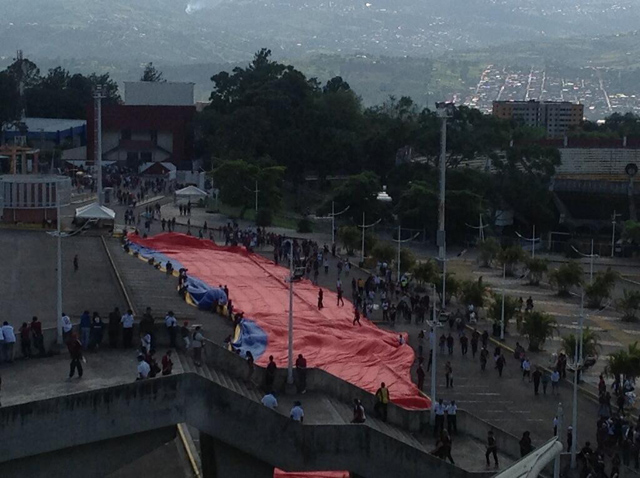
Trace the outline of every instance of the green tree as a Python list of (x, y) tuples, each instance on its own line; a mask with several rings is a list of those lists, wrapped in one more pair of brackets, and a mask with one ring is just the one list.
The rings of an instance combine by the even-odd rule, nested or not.
[(338, 236), (342, 242), (346, 249), (348, 255), (353, 255), (355, 250), (360, 246), (360, 242), (361, 234), (357, 227), (353, 226), (341, 226), (338, 231)]
[(434, 283), (437, 281), (439, 272), (438, 271), (438, 267), (434, 260), (428, 258), (428, 260), (418, 263), (415, 267), (413, 271), (413, 276), (419, 285), (423, 287), (427, 284)]
[(583, 275), (584, 273), (581, 265), (574, 261), (570, 261), (562, 265), (558, 268), (548, 273), (549, 280), (552, 285), (558, 288), (558, 295), (563, 296), (569, 296), (570, 292), (569, 292), (572, 287), (576, 287), (581, 285), (583, 281)]
[(345, 182), (335, 189), (333, 197), (322, 205), (318, 212), (320, 214), (325, 214), (331, 212), (331, 200), (335, 203), (336, 211), (348, 207), (350, 209), (344, 214), (350, 217), (355, 224), (362, 224), (362, 214), (365, 213), (367, 222), (370, 223), (380, 218), (383, 206), (376, 198), (381, 189), (380, 179), (376, 174), (370, 171), (366, 171), (349, 177)]
[(401, 267), (401, 271), (404, 272), (412, 271), (414, 269), (416, 262), (416, 258), (414, 254), (411, 250), (407, 248), (403, 248), (400, 255)]
[(482, 267), (491, 267), (493, 260), (497, 257), (501, 250), (500, 244), (498, 240), (493, 237), (489, 237), (484, 241), (479, 243), (478, 246), (479, 258), (482, 263)]
[(618, 308), (622, 309), (623, 317), (622, 315), (622, 320), (628, 322), (635, 322), (637, 318), (638, 309), (640, 309), (640, 291), (630, 291), (626, 289), (623, 292), (623, 298), (617, 300), (617, 304)]
[(16, 122), (20, 117), (18, 85), (13, 77), (8, 72), (4, 71), (0, 73), (0, 131), (3, 131), (6, 125)]
[(460, 297), (465, 305), (474, 305), (475, 308), (480, 308), (484, 306), (488, 295), (488, 289), (481, 277), (476, 281), (467, 280), (462, 283), (460, 289)]
[(590, 284), (585, 288), (585, 292), (588, 307), (593, 308), (600, 308), (603, 300), (610, 298), (612, 291), (619, 276), (617, 272), (613, 271), (609, 268), (604, 272), (597, 273), (592, 284)]
[[(588, 327), (583, 328), (583, 336), (582, 357), (585, 358), (589, 356), (597, 357), (601, 347), (598, 334)], [(562, 338), (563, 347), (569, 360), (574, 360), (578, 338), (573, 334)]]
[(548, 262), (546, 259), (538, 258), (528, 258), (524, 261), (529, 272), (529, 283), (532, 285), (538, 285), (542, 279), (543, 275), (548, 271)]
[(501, 250), (498, 254), (497, 258), (499, 262), (505, 269), (505, 274), (508, 276), (514, 276), (514, 269), (518, 263), (524, 262), (526, 258), (526, 255), (522, 248), (518, 245), (516, 246), (510, 246), (506, 248)]
[[(494, 324), (500, 324), (502, 315), (502, 294), (491, 293), (492, 301), (488, 310), (488, 316), (493, 320)], [(519, 305), (518, 300), (512, 297), (505, 295), (504, 308), (505, 331), (508, 329), (509, 321), (515, 317), (519, 310)]]
[(541, 312), (532, 312), (527, 314), (522, 327), (522, 333), (528, 338), (530, 351), (540, 351), (548, 338), (552, 337), (557, 330), (557, 322), (551, 315)]
[[(450, 303), (452, 297), (456, 296), (460, 293), (461, 287), (461, 283), (455, 278), (454, 274), (448, 273), (446, 274), (445, 293), (446, 297), (445, 299), (445, 303)], [(442, 300), (442, 276), (441, 274), (435, 282), (436, 290), (439, 297), (440, 303)]]
[(145, 66), (143, 73), (139, 81), (146, 82), (161, 82), (163, 83), (167, 81), (163, 77), (163, 73), (154, 66), (152, 62), (148, 62)]
[(378, 242), (372, 250), (372, 256), (380, 262), (385, 262), (389, 264), (393, 262), (396, 257), (396, 251), (394, 247), (390, 243), (386, 242)]
[(622, 349), (610, 354), (609, 353), (608, 363), (604, 372), (619, 379), (627, 377), (634, 379), (640, 375), (640, 349), (637, 342), (636, 342), (628, 346), (627, 350)]

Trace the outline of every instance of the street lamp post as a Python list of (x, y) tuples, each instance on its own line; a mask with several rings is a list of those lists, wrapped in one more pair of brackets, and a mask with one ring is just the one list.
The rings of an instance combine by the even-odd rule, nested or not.
[(430, 397), (431, 401), (430, 418), (430, 422), (434, 427), (435, 421), (435, 411), (434, 407), (436, 402), (436, 381), (437, 359), (437, 350), (436, 345), (437, 339), (436, 334), (437, 328), (441, 326), (439, 322), (436, 318), (436, 289), (435, 284), (433, 284), (432, 319), (428, 324), (430, 327), (430, 341), (432, 358), (431, 379), (431, 390)]
[(571, 451), (571, 468), (575, 470), (576, 466), (577, 447), (578, 435), (577, 403), (578, 377), (582, 362), (583, 334), (584, 312), (584, 288), (581, 294), (581, 301), (579, 323), (579, 340), (575, 343), (574, 360), (575, 369), (574, 373), (573, 390), (572, 425), (573, 429), (573, 435)]
[(331, 214), (332, 226), (332, 245), (335, 244), (335, 217), (341, 215), (349, 210), (350, 206), (348, 206), (344, 209), (341, 211), (337, 213), (335, 213), (335, 203), (336, 202), (332, 201), (332, 210)]
[(257, 215), (258, 209), (258, 195), (260, 191), (258, 188), (258, 182), (256, 179), (255, 184), (255, 188), (254, 190), (250, 189), (245, 186), (245, 188), (246, 190), (255, 194), (255, 211)]
[(364, 264), (365, 252), (365, 233), (366, 229), (370, 228), (376, 225), (381, 222), (381, 219), (379, 219), (375, 222), (368, 225), (366, 224), (365, 219), (365, 212), (362, 213), (363, 221), (361, 226), (362, 230), (361, 247), (362, 248), (361, 253), (361, 263)]
[(437, 113), (441, 120), (441, 137), (439, 165), (440, 173), (438, 217), (438, 221), (437, 244), (439, 252), (439, 256), (443, 264), (443, 309), (444, 307), (444, 298), (446, 274), (446, 242), (445, 217), (446, 172), (447, 118), (452, 116), (454, 106), (453, 103), (440, 102), (436, 104)]
[(93, 95), (95, 103), (95, 154), (94, 163), (97, 175), (97, 193), (98, 203), (101, 207), (104, 201), (103, 192), (102, 169), (102, 100), (104, 97), (102, 85), (97, 85)]
[(536, 228), (534, 224), (533, 227), (533, 235), (531, 238), (527, 238), (516, 232), (516, 234), (519, 238), (529, 242), (531, 242), (531, 258), (534, 259), (535, 257), (535, 247), (536, 243), (540, 240), (540, 237), (536, 237)]
[(289, 306), (288, 329), (288, 359), (287, 382), (290, 385), (294, 383), (293, 372), (293, 290), (294, 268), (294, 257), (293, 250), (294, 244), (292, 238), (290, 241), (290, 272), (288, 280), (289, 280)]
[(614, 211), (612, 215), (612, 230), (611, 251), (611, 255), (612, 259), (614, 257), (615, 247), (615, 237), (616, 229), (617, 217), (621, 216), (622, 215), (618, 213), (617, 214), (615, 210)]
[[(561, 436), (563, 427), (563, 422), (564, 414), (562, 406), (562, 403), (559, 403), (558, 408), (557, 414), (558, 420), (558, 433), (556, 437), (558, 441), (562, 442)], [(554, 478), (560, 478), (560, 454), (558, 454), (555, 459), (554, 464)], [(575, 442), (575, 440), (572, 441)]]
[(401, 244), (412, 241), (418, 237), (420, 233), (416, 233), (413, 237), (407, 239), (401, 240), (401, 226), (399, 223), (398, 228), (398, 239), (393, 241), (398, 243), (397, 254), (397, 278), (399, 282), (401, 274)]
[(503, 264), (503, 277), (502, 292), (501, 315), (501, 322), (500, 339), (504, 341), (505, 321), (505, 304), (506, 270), (506, 264)]
[(61, 201), (59, 188), (60, 186), (60, 182), (56, 182), (56, 197), (57, 219), (57, 299), (56, 309), (57, 313), (57, 344), (62, 347), (63, 341), (62, 318), (62, 260), (61, 231)]
[(583, 257), (588, 257), (590, 260), (590, 284), (594, 283), (593, 282), (593, 271), (594, 261), (593, 263), (594, 258), (599, 257), (601, 257), (597, 254), (594, 254), (594, 241), (592, 238), (591, 243), (591, 252), (589, 255), (585, 254), (582, 253), (573, 246), (571, 246), (572, 248), (575, 252)]

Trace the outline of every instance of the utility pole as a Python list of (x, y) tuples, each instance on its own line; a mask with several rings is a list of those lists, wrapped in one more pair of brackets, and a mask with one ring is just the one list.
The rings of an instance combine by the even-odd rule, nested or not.
[(337, 213), (335, 213), (335, 203), (336, 202), (332, 201), (332, 210), (331, 214), (332, 224), (332, 245), (335, 244), (335, 217), (341, 215), (349, 210), (350, 206), (347, 206), (346, 208), (341, 211)]
[(61, 204), (60, 187), (61, 183), (58, 179), (56, 182), (56, 197), (57, 219), (57, 297), (56, 309), (57, 313), (57, 345), (62, 346), (63, 342), (62, 319), (62, 302), (63, 298), (62, 293), (62, 257), (61, 234)]
[[(558, 422), (558, 433), (556, 438), (561, 444), (563, 439), (561, 439), (563, 427), (563, 422), (564, 414), (562, 406), (562, 403), (559, 403), (557, 412)], [(560, 478), (560, 454), (558, 454), (555, 459), (554, 464), (554, 478)], [(575, 443), (575, 437), (572, 442)]]
[(611, 251), (611, 255), (612, 259), (614, 257), (615, 247), (615, 237), (616, 229), (617, 217), (622, 215), (621, 214), (617, 214), (615, 210), (614, 211), (612, 217), (612, 230)]
[(436, 318), (436, 289), (435, 284), (433, 284), (432, 317), (430, 324), (430, 339), (432, 359), (431, 378), (431, 388), (430, 397), (431, 401), (430, 416), (430, 422), (433, 426), (435, 423), (435, 411), (434, 407), (436, 403), (436, 381), (437, 359), (437, 329), (440, 325), (438, 320)]
[(256, 216), (257, 218), (258, 206), (258, 195), (260, 191), (258, 188), (258, 182), (256, 179), (255, 184), (255, 188), (254, 190), (250, 189), (245, 186), (245, 188), (246, 190), (255, 194), (255, 208)]
[(502, 292), (501, 315), (501, 324), (500, 339), (504, 341), (505, 321), (505, 298), (506, 276), (506, 264), (503, 264), (503, 279)]
[(540, 238), (535, 235), (536, 228), (534, 224), (533, 229), (533, 235), (531, 238), (527, 238), (523, 236), (517, 232), (515, 234), (521, 239), (526, 241), (531, 242), (532, 246), (531, 247), (531, 258), (534, 259), (535, 257), (535, 245), (538, 240), (540, 240)]
[(490, 225), (483, 223), (482, 214), (479, 214), (479, 226), (475, 226), (467, 223), (464, 224), (468, 227), (475, 230), (478, 230), (478, 244), (484, 242), (485, 238), (484, 229)]
[(445, 301), (446, 275), (446, 241), (445, 218), (446, 171), (447, 123), (447, 118), (452, 116), (454, 107), (453, 103), (440, 102), (442, 103), (436, 103), (436, 108), (438, 115), (441, 119), (441, 136), (439, 169), (440, 171), (438, 222), (439, 226), (437, 234), (437, 244), (439, 252), (439, 257), (442, 262), (443, 269), (442, 290), (442, 307), (444, 311), (446, 305)]
[(102, 113), (101, 108), (102, 100), (104, 97), (102, 87), (102, 85), (97, 85), (93, 96), (95, 105), (95, 146), (94, 165), (96, 169), (97, 179), (97, 201), (100, 206), (102, 206), (104, 201), (103, 194), (102, 171)]
[(288, 358), (287, 383), (290, 385), (294, 383), (293, 370), (293, 290), (294, 268), (294, 256), (293, 252), (294, 244), (293, 239), (290, 239), (290, 251), (289, 298), (288, 334)]
[(401, 238), (401, 226), (399, 223), (398, 228), (398, 239), (393, 241), (398, 243), (397, 254), (397, 280), (400, 281), (401, 271), (401, 244), (412, 241), (417, 238), (420, 234), (418, 231), (413, 237), (403, 240)]
[(361, 245), (361, 264), (364, 264), (365, 254), (365, 233), (366, 229), (370, 228), (376, 225), (381, 222), (381, 219), (379, 219), (375, 222), (367, 225), (365, 221), (365, 212), (363, 212), (362, 217), (362, 224), (363, 225), (359, 226), (362, 230)]
[(574, 363), (575, 369), (574, 373), (573, 390), (572, 424), (573, 430), (573, 435), (571, 453), (571, 468), (575, 469), (577, 464), (576, 461), (577, 454), (578, 426), (577, 410), (578, 404), (577, 392), (578, 388), (578, 377), (580, 372), (582, 360), (583, 336), (584, 310), (584, 288), (581, 294), (581, 300), (579, 324), (579, 340), (576, 342), (574, 354)]

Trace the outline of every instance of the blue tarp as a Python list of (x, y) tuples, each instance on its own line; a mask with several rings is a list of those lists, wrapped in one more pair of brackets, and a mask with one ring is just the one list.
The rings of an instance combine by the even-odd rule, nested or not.
[(217, 304), (223, 306), (227, 304), (227, 298), (223, 289), (212, 287), (200, 280), (196, 278), (188, 276), (186, 285), (187, 287), (187, 291), (198, 308), (204, 310), (211, 310), (214, 303), (217, 302)]
[(265, 352), (268, 340), (267, 335), (264, 330), (253, 321), (249, 319), (242, 319), (239, 325), (240, 329), (240, 335), (238, 340), (232, 343), (232, 346), (239, 351), (242, 356), (246, 356), (246, 352), (250, 351), (254, 358), (254, 360), (258, 360), (261, 355)]

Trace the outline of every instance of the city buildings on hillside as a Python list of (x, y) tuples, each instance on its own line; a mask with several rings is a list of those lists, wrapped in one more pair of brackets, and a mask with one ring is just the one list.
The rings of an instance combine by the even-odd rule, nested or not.
[(546, 130), (547, 136), (551, 138), (562, 137), (571, 127), (579, 125), (582, 121), (584, 116), (584, 105), (567, 102), (551, 102), (532, 100), (527, 101), (493, 101), (493, 115), (503, 119), (518, 121), (528, 126), (535, 127), (542, 127)]

